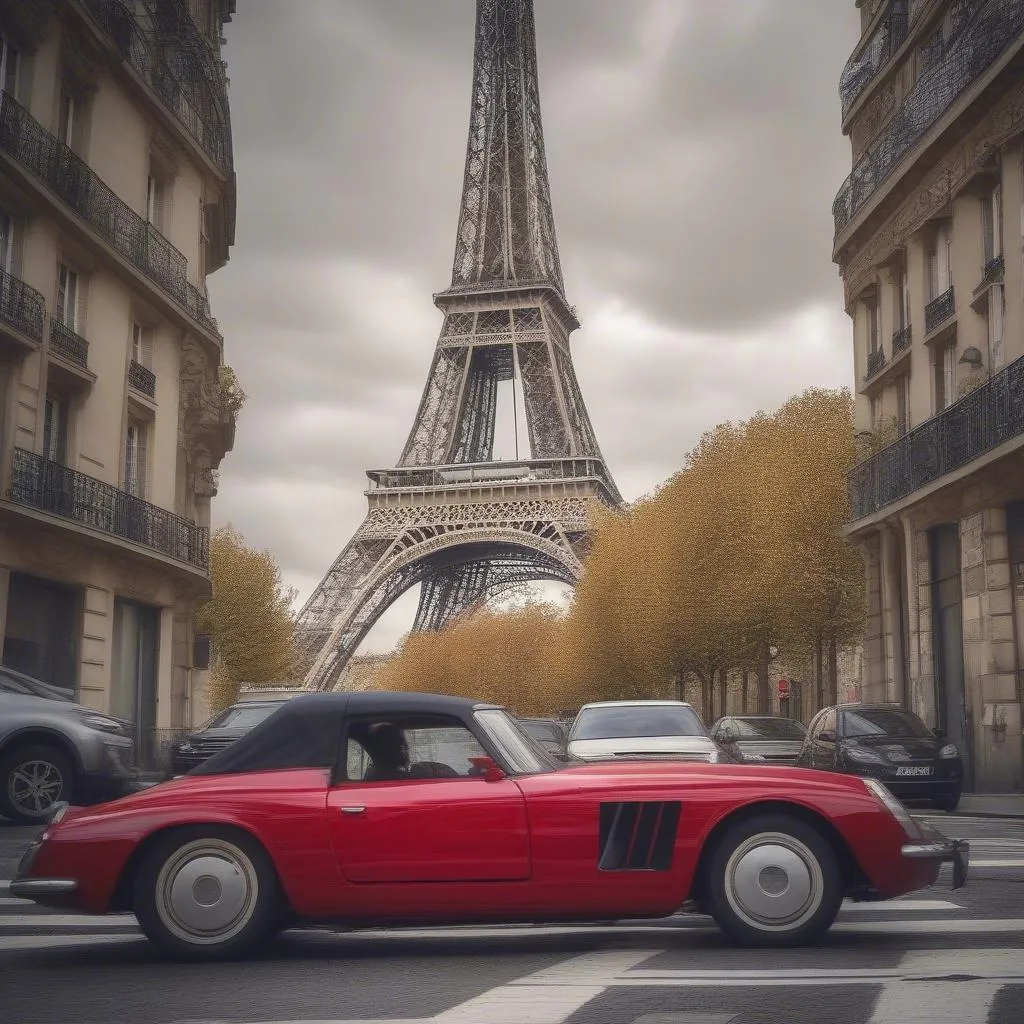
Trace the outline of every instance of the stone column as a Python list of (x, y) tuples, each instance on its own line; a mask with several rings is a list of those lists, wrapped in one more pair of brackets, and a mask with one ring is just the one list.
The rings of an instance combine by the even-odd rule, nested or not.
[(79, 699), (82, 704), (110, 713), (118, 713), (112, 703), (114, 681), (112, 677), (112, 643), (114, 596), (111, 590), (97, 586), (86, 584), (83, 589), (83, 608), (80, 652)]
[(911, 625), (910, 646), (910, 706), (931, 728), (937, 724), (933, 643), (930, 542), (927, 531), (916, 529), (908, 522), (905, 527), (913, 541), (908, 547), (908, 556), (913, 572), (909, 577), (908, 591), (913, 600), (908, 612)]
[(886, 700), (886, 651), (882, 549), (879, 533), (873, 533), (866, 538), (861, 547), (861, 551), (865, 564), (865, 603), (866, 611), (865, 622), (862, 693), (865, 701)]
[(1005, 508), (990, 508), (961, 520), (961, 533), (965, 683), (967, 702), (972, 717), (975, 766), (975, 788), (980, 792), (1020, 791), (1022, 784), (1020, 705), (1017, 700), (1013, 608)]
[(891, 527), (883, 526), (881, 533), (881, 556), (882, 574), (881, 578), (882, 622), (885, 644), (884, 673), (885, 692), (884, 701), (902, 701), (904, 687), (903, 672), (904, 654), (903, 650), (901, 612), (903, 602), (901, 573), (899, 536)]

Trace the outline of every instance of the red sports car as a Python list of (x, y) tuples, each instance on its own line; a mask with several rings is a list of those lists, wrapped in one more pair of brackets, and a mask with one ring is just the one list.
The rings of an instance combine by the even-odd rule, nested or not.
[(22, 862), (10, 894), (90, 913), (134, 911), (145, 934), (165, 955), (208, 960), (242, 953), (281, 929), (308, 922), (361, 926), (606, 920), (667, 917), (688, 903), (711, 915), (732, 939), (743, 944), (778, 946), (810, 942), (831, 927), (843, 898), (883, 900), (932, 885), (943, 861), (953, 861), (955, 889), (965, 883), (969, 848), (915, 822), (883, 786), (873, 780), (793, 768), (640, 760), (566, 765), (551, 759), (503, 708), (434, 694), (309, 694), (295, 698), (241, 739), (183, 777), (92, 809), (62, 807)]

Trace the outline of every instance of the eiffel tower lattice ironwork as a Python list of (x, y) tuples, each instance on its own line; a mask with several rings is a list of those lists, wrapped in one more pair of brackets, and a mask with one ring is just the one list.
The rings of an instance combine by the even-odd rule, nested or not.
[[(399, 595), (419, 582), (422, 589), (413, 629), (436, 630), (472, 606), (521, 582), (543, 580), (577, 583), (589, 537), (593, 506), (617, 507), (622, 501), (604, 461), (579, 388), (570, 353), (569, 336), (580, 324), (565, 298), (552, 211), (541, 120), (532, 0), (477, 0), (472, 105), (463, 189), (451, 286), (433, 298), (445, 317), (416, 418), (397, 467), (369, 472), (368, 515), (299, 614), (297, 637), (306, 658), (306, 688), (332, 689), (362, 638)], [(495, 461), (493, 457), (498, 384), (510, 380), (520, 383), (531, 454), (525, 460)]]

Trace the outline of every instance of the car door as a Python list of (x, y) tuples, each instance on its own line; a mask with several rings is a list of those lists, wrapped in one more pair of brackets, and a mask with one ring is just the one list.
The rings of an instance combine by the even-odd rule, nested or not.
[(471, 759), (490, 756), (463, 721), (445, 716), (415, 717), (389, 715), (386, 723), (402, 730), (408, 750), (409, 771), (394, 778), (381, 778), (359, 736), (376, 724), (365, 719), (352, 719), (346, 727), (341, 776), (327, 793), (328, 828), (334, 852), (345, 878), (356, 883), (404, 883), (527, 880), (531, 873), (530, 841), (525, 799), (515, 780), (505, 777), (494, 780), (483, 776)]
[(812, 747), (812, 767), (821, 770), (835, 770), (838, 746), (837, 725), (837, 711), (833, 708), (825, 712), (819, 724), (815, 740)]

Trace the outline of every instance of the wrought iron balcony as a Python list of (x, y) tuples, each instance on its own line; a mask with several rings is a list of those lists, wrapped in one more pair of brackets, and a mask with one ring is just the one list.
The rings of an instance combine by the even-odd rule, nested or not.
[(83, 367), (88, 367), (88, 354), (89, 346), (88, 341), (66, 325), (53, 317), (50, 323), (50, 341), (51, 349), (70, 361)]
[(187, 307), (191, 316), (205, 326), (213, 333), (220, 336), (220, 331), (218, 323), (211, 313), (208, 299), (194, 284), (188, 283), (186, 293)]
[(43, 295), (16, 277), (0, 269), (0, 320), (38, 343), (42, 341), (45, 300)]
[(885, 351), (881, 348), (868, 352), (866, 380), (871, 378), (880, 372), (884, 367), (886, 363)]
[(847, 479), (852, 518), (854, 522), (908, 496), (1011, 439), (1024, 435), (1024, 360), (1023, 356), (945, 410), (913, 429), (854, 468)]
[(1005, 263), (1003, 255), (998, 255), (987, 261), (984, 265), (982, 273), (982, 279), (979, 287), (984, 287), (993, 284), (1000, 283), (1004, 280), (1005, 268)]
[(926, 334), (930, 334), (953, 316), (955, 312), (955, 300), (954, 289), (951, 287), (926, 305), (925, 310), (925, 328)]
[(905, 0), (890, 2), (888, 13), (879, 24), (868, 43), (863, 47), (858, 47), (857, 53), (848, 61), (840, 80), (840, 93), (842, 105), (842, 115), (844, 120), (858, 98), (875, 78), (889, 63), (906, 39), (908, 28), (908, 17)]
[[(182, 10), (176, 0), (160, 0), (158, 17), (174, 21), (167, 31), (174, 36), (176, 68), (185, 74), (177, 73), (145, 34), (129, 7), (118, 0), (81, 0), (90, 14), (115, 44), (122, 58), (149, 87), (221, 172), (230, 173), (232, 159), (229, 126), (226, 122), (226, 85), (222, 69), (186, 11)], [(222, 114), (207, 93), (212, 90), (225, 91)]]
[(1017, 0), (976, 0), (973, 11), (959, 30), (941, 42), (941, 51), (920, 75), (900, 108), (861, 157), (840, 189), (833, 206), (835, 232), (837, 238), (885, 181), (910, 150), (968, 88), (992, 66), (1024, 32), (1024, 5)]
[(14, 448), (11, 488), (9, 492), (10, 500), (52, 515), (70, 520), (124, 540), (139, 544), (209, 573), (209, 535), (206, 529), (111, 485), (20, 448)]
[(184, 306), (186, 301), (186, 258), (163, 235), (115, 194), (78, 155), (48, 132), (19, 104), (5, 92), (0, 103), (0, 147), (16, 159), (63, 200), (117, 251)]
[(912, 340), (912, 328), (909, 323), (903, 327), (895, 331), (892, 336), (892, 345), (893, 357), (909, 348)]
[(151, 398), (155, 397), (156, 378), (154, 372), (132, 358), (129, 364), (127, 377), (129, 386), (141, 393)]

